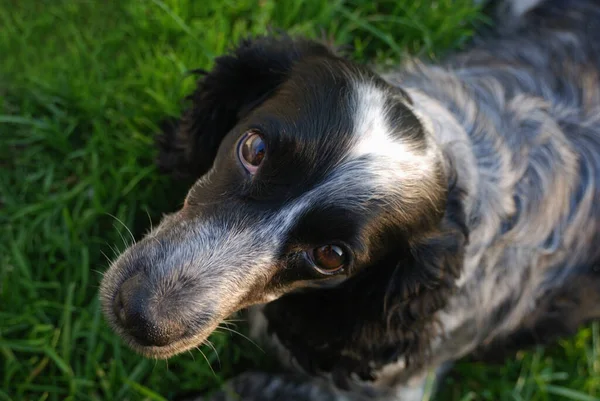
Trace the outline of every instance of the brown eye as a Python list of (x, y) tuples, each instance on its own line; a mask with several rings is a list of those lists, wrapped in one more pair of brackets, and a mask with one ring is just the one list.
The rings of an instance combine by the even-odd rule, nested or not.
[(314, 249), (312, 253), (312, 259), (318, 271), (324, 274), (332, 274), (340, 270), (345, 266), (346, 260), (346, 255), (343, 249), (336, 245), (326, 245)]
[(244, 167), (249, 173), (254, 174), (264, 159), (266, 152), (266, 147), (262, 137), (257, 131), (248, 131), (241, 137), (238, 147), (238, 156)]

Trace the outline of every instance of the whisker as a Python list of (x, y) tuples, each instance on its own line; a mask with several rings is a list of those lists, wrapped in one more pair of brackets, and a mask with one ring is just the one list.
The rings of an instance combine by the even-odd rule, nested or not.
[(150, 227), (150, 231), (153, 231), (153, 223), (149, 212), (147, 208), (144, 208), (144, 210), (146, 213), (149, 221)]
[(221, 366), (220, 358), (216, 349), (210, 340), (207, 339), (203, 342), (206, 344), (210, 347), (211, 347), (215, 354), (220, 368), (221, 368), (222, 364)]
[(92, 269), (92, 272), (101, 276), (101, 277), (105, 277), (104, 276), (106, 272), (103, 272), (97, 269)]
[(226, 327), (232, 327), (236, 328), (239, 327), (235, 324), (233, 323), (224, 322), (220, 323), (222, 324)]
[(107, 213), (108, 215), (112, 217), (118, 222), (123, 225), (123, 226), (128, 232), (131, 237), (132, 241), (132, 244), (135, 245), (136, 243), (135, 237), (134, 236), (132, 232), (124, 222), (117, 217), (109, 213)]
[(116, 246), (117, 245), (112, 245), (108, 244), (109, 248), (110, 248), (114, 255), (112, 256), (115, 258), (119, 256), (120, 254), (120, 252)]
[(109, 265), (110, 265), (112, 261), (111, 260), (105, 252), (101, 250), (100, 253), (101, 251), (101, 253), (106, 259)]
[(150, 236), (149, 238), (153, 239), (158, 245), (158, 247), (162, 249), (163, 248), (163, 244), (154, 236)]
[(222, 321), (226, 323), (242, 322), (246, 322), (246, 319), (226, 319)]
[(217, 377), (217, 376), (208, 359), (201, 349), (199, 348), (201, 347), (197, 347), (195, 348), (199, 351), (206, 361), (210, 369), (215, 377)]
[(122, 233), (121, 232), (116, 226), (117, 225), (113, 225), (113, 226), (117, 231), (125, 247), (125, 249), (129, 247), (129, 245), (126, 240)]
[(251, 339), (238, 331), (235, 330), (225, 326), (220, 326), (219, 324), (218, 328), (226, 330), (235, 334), (237, 334), (244, 338), (245, 339), (258, 348), (261, 352), (265, 353), (265, 351), (257, 344)]

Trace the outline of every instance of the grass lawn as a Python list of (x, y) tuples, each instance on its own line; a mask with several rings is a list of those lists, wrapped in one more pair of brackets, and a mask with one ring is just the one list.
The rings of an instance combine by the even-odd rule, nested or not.
[[(186, 183), (174, 183), (158, 175), (153, 164), (153, 138), (159, 120), (167, 114), (177, 115), (182, 107), (181, 98), (193, 88), (193, 79), (185, 71), (195, 68), (209, 68), (214, 57), (243, 35), (263, 32), (270, 26), (316, 37), (325, 31), (339, 43), (353, 46), (352, 57), (361, 60), (394, 62), (406, 51), (433, 58), (465, 44), (482, 14), (467, 0), (297, 0), (131, 0), (109, 1), (75, 0), (0, 0), (0, 400), (168, 400), (187, 391), (213, 388), (227, 378), (249, 366), (260, 367), (266, 357), (242, 336), (226, 331), (212, 336), (215, 349), (206, 348), (166, 361), (145, 360), (127, 349), (106, 325), (100, 313), (97, 294), (99, 280), (112, 256), (132, 240), (126, 225), (138, 239), (164, 213), (181, 205)], [(500, 366), (483, 366), (462, 361), (435, 400), (600, 400), (600, 326), (594, 325), (556, 346), (524, 353)]]

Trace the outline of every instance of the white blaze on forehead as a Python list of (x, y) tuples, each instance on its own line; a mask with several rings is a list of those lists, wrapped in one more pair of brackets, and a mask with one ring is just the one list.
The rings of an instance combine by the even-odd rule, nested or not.
[[(356, 101), (354, 121), (354, 134), (356, 140), (350, 155), (350, 159), (357, 159), (367, 157), (372, 161), (369, 167), (370, 178), (375, 180), (374, 185), (378, 187), (393, 187), (397, 190), (404, 189), (418, 188), (425, 189), (431, 180), (435, 180), (436, 160), (438, 150), (431, 140), (428, 130), (429, 126), (418, 114), (412, 111), (422, 124), (427, 142), (427, 147), (425, 151), (418, 149), (423, 143), (413, 142), (417, 139), (403, 138), (403, 130), (407, 131), (416, 128), (409, 126), (403, 127), (402, 122), (397, 126), (390, 126), (389, 110), (385, 100), (390, 96), (370, 83), (358, 83), (356, 87)], [(404, 103), (405, 107), (411, 109), (409, 105)]]
[[(357, 208), (365, 207), (371, 199), (392, 196), (402, 191), (402, 200), (407, 202), (429, 196), (429, 191), (435, 187), (436, 171), (436, 160), (439, 150), (426, 131), (427, 147), (425, 151), (417, 149), (422, 143), (410, 143), (411, 139), (403, 140), (402, 129), (412, 129), (416, 127), (390, 127), (386, 102), (387, 94), (373, 85), (365, 82), (356, 84), (355, 91), (354, 132), (355, 142), (348, 150), (348, 157), (331, 169), (326, 179), (280, 210), (272, 220), (264, 225), (268, 231), (283, 237), (298, 221), (306, 210), (315, 205), (332, 204)], [(426, 130), (431, 127), (417, 112), (413, 111)]]

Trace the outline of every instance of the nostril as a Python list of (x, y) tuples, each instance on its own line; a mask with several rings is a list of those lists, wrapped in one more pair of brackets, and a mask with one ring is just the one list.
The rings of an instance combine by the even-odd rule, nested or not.
[(126, 318), (123, 301), (122, 293), (123, 292), (119, 291), (116, 296), (113, 305), (113, 311), (115, 315), (121, 324), (124, 325), (126, 324)]
[(114, 300), (113, 307), (114, 313), (122, 327), (142, 345), (149, 346), (165, 346), (181, 338), (185, 333), (185, 326), (175, 320), (171, 311), (171, 316), (160, 312), (160, 310), (173, 311), (169, 308), (159, 308), (159, 305), (151, 305), (151, 292), (145, 279), (141, 274), (137, 274), (124, 282)]

